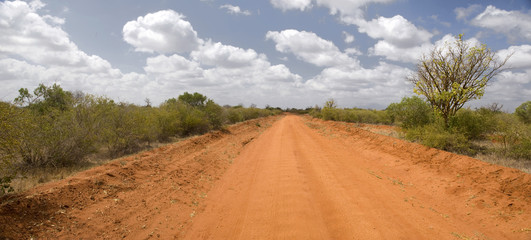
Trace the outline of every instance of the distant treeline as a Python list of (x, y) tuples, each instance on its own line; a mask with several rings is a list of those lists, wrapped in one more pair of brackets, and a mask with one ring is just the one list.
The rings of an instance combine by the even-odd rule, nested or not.
[(88, 155), (102, 151), (113, 157), (138, 151), (143, 146), (156, 142), (167, 142), (175, 138), (205, 133), (209, 131), (222, 129), (225, 125), (280, 113), (278, 109), (260, 109), (253, 106), (246, 108), (239, 106), (221, 106), (199, 93), (185, 93), (175, 98), (168, 99), (158, 107), (150, 106), (148, 99), (145, 106), (120, 102), (104, 97), (76, 92), (65, 91), (59, 85), (47, 86), (42, 84), (31, 93), (26, 89), (19, 89), (20, 94), (13, 103), (0, 102), (0, 183), (7, 183), (19, 169), (71, 166), (83, 161)]

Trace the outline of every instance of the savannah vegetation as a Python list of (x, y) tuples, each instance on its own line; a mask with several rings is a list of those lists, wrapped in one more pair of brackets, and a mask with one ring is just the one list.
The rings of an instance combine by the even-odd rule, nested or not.
[(361, 123), (394, 125), (399, 127), (399, 136), (407, 140), (420, 143), (427, 146), (475, 157), (484, 160), (511, 167), (519, 168), (525, 171), (531, 171), (531, 124), (529, 120), (531, 116), (531, 100), (521, 104), (513, 114), (501, 111), (502, 106), (496, 103), (476, 109), (466, 108), (459, 109), (456, 114), (449, 118), (447, 123), (428, 102), (417, 96), (403, 98), (400, 102), (391, 104), (384, 110), (361, 109), (355, 108), (339, 108), (329, 104), (332, 100), (327, 101), (323, 107), (316, 106), (310, 112), (311, 116), (327, 120)]
[(407, 78), (414, 86), (413, 91), (420, 96), (405, 97), (398, 103), (392, 103), (384, 110), (348, 109), (339, 109), (334, 99), (327, 100), (321, 109), (318, 105), (311, 111), (309, 115), (327, 120), (379, 124), (393, 124), (401, 127), (404, 138), (408, 140), (418, 142), (431, 147), (477, 157), (492, 162), (531, 171), (531, 101), (523, 102), (512, 114), (501, 111), (502, 107), (496, 103), (476, 109), (464, 108), (465, 103), (482, 97), (490, 80), (503, 70), (504, 65), (510, 56), (503, 60), (497, 59), (494, 53), (484, 45), (473, 46), (463, 40), (460, 34), (455, 42), (434, 48), (429, 54), (422, 57), (417, 64), (417, 73)]
[[(37, 173), (44, 175), (53, 172), (61, 172), (65, 169), (75, 169), (89, 165), (94, 158), (109, 159), (140, 151), (156, 144), (167, 143), (183, 137), (205, 133), (212, 130), (223, 130), (224, 126), (242, 121), (277, 114), (282, 111), (273, 108), (260, 109), (253, 105), (248, 108), (241, 106), (221, 106), (199, 93), (185, 93), (175, 98), (168, 99), (157, 107), (152, 106), (148, 98), (145, 107), (123, 102), (116, 102), (110, 98), (82, 93), (65, 91), (58, 85), (46, 86), (41, 84), (32, 92), (24, 88), (19, 90), (19, 95), (12, 103), (0, 102), (0, 195), (13, 190), (11, 182), (15, 179), (26, 178)], [(40, 177), (39, 182), (47, 181), (46, 177)]]

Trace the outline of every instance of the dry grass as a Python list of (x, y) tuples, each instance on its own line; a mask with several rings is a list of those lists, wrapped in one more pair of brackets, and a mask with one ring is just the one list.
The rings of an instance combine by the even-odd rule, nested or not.
[(402, 132), (390, 129), (382, 129), (376, 128), (373, 126), (367, 126), (365, 123), (365, 126), (361, 126), (360, 128), (367, 131), (371, 131), (370, 132), (382, 135), (402, 139), (404, 138), (404, 133)]
[[(116, 158), (110, 158), (108, 153), (104, 148), (98, 154), (94, 154), (88, 157), (85, 162), (83, 162), (75, 166), (56, 168), (52, 167), (44, 168), (37, 168), (25, 170), (15, 178), (12, 181), (10, 185), (14, 188), (14, 193), (22, 192), (35, 187), (41, 184), (61, 180), (77, 173), (99, 166), (120, 158), (127, 156), (127, 155)], [(132, 154), (137, 154), (141, 152), (164, 146), (181, 140), (186, 138), (175, 138), (169, 143), (153, 143), (149, 146), (143, 146), (141, 151)]]
[(25, 191), (43, 183), (60, 180), (73, 175), (77, 173), (105, 163), (103, 161), (99, 163), (92, 163), (88, 162), (83, 164), (82, 166), (78, 166), (59, 168), (39, 168), (28, 170), (22, 174), (13, 179), (10, 185), (13, 187), (15, 193)]
[(494, 153), (489, 153), (491, 154), (479, 154), (475, 156), (474, 157), (474, 158), (490, 163), (507, 167), (518, 169), (529, 174), (531, 174), (531, 162), (530, 160), (520, 159), (516, 159), (504, 157), (501, 157)]
[[(488, 149), (488, 150), (484, 151), (489, 153), (480, 153), (472, 157), (485, 162), (502, 166), (512, 168), (518, 169), (524, 172), (531, 174), (531, 161), (524, 159), (516, 159), (507, 157), (495, 152), (503, 148), (501, 144), (488, 141), (478, 141), (473, 143), (480, 147)], [(356, 127), (378, 134), (392, 137), (400, 139), (404, 139), (404, 133), (394, 129), (384, 129), (378, 128), (378, 125), (361, 124)]]
[(499, 152), (502, 152), (503, 146), (501, 143), (497, 143), (490, 141), (485, 140), (483, 141), (475, 141), (474, 144), (480, 147), (489, 150), (477, 154), (473, 157), (480, 160), (493, 164), (518, 169), (524, 172), (531, 174), (531, 160), (523, 159), (517, 159), (504, 156)]

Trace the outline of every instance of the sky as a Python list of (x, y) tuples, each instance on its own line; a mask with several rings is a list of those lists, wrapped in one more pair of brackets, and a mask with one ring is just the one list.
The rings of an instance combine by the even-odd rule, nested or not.
[(18, 89), (27, 88), (31, 91), (41, 83), (46, 85), (59, 84), (67, 90), (109, 97), (117, 101), (145, 105), (146, 99), (156, 105), (185, 92), (200, 92), (221, 105), (248, 105), (303, 108), (321, 105), (331, 97), (342, 107), (384, 109), (391, 103), (413, 95), (413, 87), (406, 79), (414, 73), (419, 59), (435, 47), (439, 47), (454, 41), (457, 34), (464, 34), (464, 39), (472, 44), (485, 43), (501, 60), (512, 54), (506, 65), (507, 69), (491, 80), (482, 99), (472, 101), (465, 106), (475, 108), (496, 103), (504, 105), (503, 110), (511, 112), (523, 102), (531, 100), (531, 0), (264, 0), (260, 1), (198, 0), (177, 1), (159, 0), (91, 0), (18, 1), (0, 1), (0, 101), (11, 101), (18, 96)]

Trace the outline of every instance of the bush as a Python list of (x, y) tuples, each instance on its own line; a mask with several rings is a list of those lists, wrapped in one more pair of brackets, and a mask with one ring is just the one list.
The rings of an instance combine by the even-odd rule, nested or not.
[(339, 110), (335, 108), (325, 107), (321, 110), (321, 111), (320, 115), (323, 120), (329, 120), (340, 121), (339, 114)]
[(208, 131), (210, 128), (206, 113), (197, 109), (188, 107), (180, 114), (181, 118), (181, 135), (186, 136), (196, 134), (202, 134)]
[(105, 121), (105, 123), (101, 129), (101, 141), (108, 149), (110, 156), (114, 157), (135, 152), (139, 149), (142, 143), (155, 138), (154, 134), (147, 133), (150, 131), (147, 124), (151, 124), (155, 125), (156, 119), (151, 117), (151, 122), (143, 116), (140, 107), (133, 105), (124, 103), (116, 104), (111, 100), (101, 102), (99, 107), (102, 109)]
[(162, 133), (162, 128), (158, 124), (158, 117), (159, 109), (154, 108), (150, 107), (141, 107), (135, 106), (132, 112), (134, 118), (136, 123), (135, 130), (140, 137), (140, 142), (145, 142), (149, 146), (153, 142), (157, 141)]
[(496, 122), (494, 136), (493, 136), (495, 140), (499, 140), (502, 145), (502, 154), (518, 158), (522, 158), (526, 159), (531, 160), (531, 126), (523, 124), (515, 115), (507, 114), (500, 114), (496, 116)]
[(236, 106), (234, 107), (226, 107), (225, 109), (227, 113), (227, 117), (228, 121), (229, 124), (233, 124), (239, 122), (244, 121), (242, 106)]
[(343, 121), (360, 123), (377, 124), (389, 124), (392, 122), (391, 121), (388, 114), (384, 111), (373, 110), (363, 109), (345, 109), (345, 114), (341, 114), (342, 116), (346, 116), (341, 120)]
[(263, 117), (264, 115), (261, 111), (261, 110), (253, 106), (252, 107), (245, 109), (243, 109), (242, 113), (244, 121), (252, 119), (257, 119), (255, 118)]
[(20, 144), (18, 150), (18, 154), (21, 158), (23, 164), (27, 167), (41, 167), (48, 166), (59, 167), (73, 165), (83, 160), (86, 155), (96, 151), (95, 144), (96, 135), (93, 131), (98, 127), (92, 126), (97, 120), (90, 111), (94, 100), (89, 96), (79, 95), (74, 96), (72, 93), (62, 90), (62, 88), (55, 84), (51, 87), (47, 87), (41, 84), (38, 88), (34, 90), (34, 95), (29, 94), (27, 89), (20, 89), (20, 96), (15, 100), (20, 104), (28, 104), (22, 111), (24, 116), (19, 119), (27, 123), (22, 129), (19, 140)]
[(318, 105), (314, 105), (316, 106), (314, 107), (309, 111), (309, 115), (315, 118), (321, 118), (320, 112), (321, 114), (321, 109)]
[(21, 116), (21, 111), (9, 103), (0, 102), (0, 196), (8, 192), (14, 191), (10, 185), (11, 181), (16, 175), (15, 163), (17, 151), (20, 145), (21, 130), (25, 122)]
[(124, 103), (116, 103), (111, 99), (84, 94), (80, 92), (66, 92), (58, 85), (46, 86), (41, 84), (31, 93), (26, 87), (19, 90), (20, 95), (15, 99), (18, 107), (9, 103), (0, 102), (0, 195), (9, 189), (9, 183), (19, 170), (25, 171), (34, 168), (55, 167), (59, 168), (75, 165), (84, 161), (89, 154), (95, 153), (102, 148), (106, 148), (110, 156), (114, 157), (135, 152), (155, 141), (167, 141), (176, 136), (185, 136), (204, 133), (213, 129), (221, 129), (225, 123), (233, 123), (279, 113), (279, 109), (259, 109), (255, 107), (247, 108), (240, 107), (224, 108), (199, 93), (185, 93), (178, 97), (169, 99), (158, 107), (152, 107), (147, 99), (148, 106), (140, 106)]
[(493, 111), (486, 108), (482, 108), (475, 111), (468, 109), (462, 109), (450, 120), (448, 128), (445, 128), (442, 119), (437, 119), (432, 123), (418, 127), (406, 129), (406, 139), (416, 141), (428, 146), (444, 150), (465, 154), (472, 155), (476, 154), (479, 147), (473, 144), (473, 140), (484, 140), (489, 136), (492, 141), (500, 143), (501, 147), (495, 147), (490, 150), (493, 151), (504, 157), (508, 157), (520, 159), (531, 159), (531, 126), (525, 124), (518, 119), (516, 115), (504, 113), (500, 111)]
[(438, 123), (433, 123), (408, 129), (406, 133), (406, 139), (419, 142), (427, 146), (443, 150), (456, 152), (466, 154), (473, 154), (474, 152), (471, 148), (470, 142), (464, 134), (460, 132), (456, 131), (448, 130), (444, 128), (444, 124), (437, 122)]
[(335, 100), (331, 99), (327, 101), (322, 109), (318, 106), (316, 106), (312, 109), (308, 111), (311, 116), (325, 120), (341, 121), (348, 122), (358, 123), (381, 124), (390, 124), (391, 120), (386, 112), (387, 111), (382, 111), (366, 109), (341, 109), (337, 108)]
[(209, 124), (211, 128), (217, 130), (221, 129), (225, 121), (226, 115), (223, 108), (217, 104), (212, 100), (208, 100), (205, 106), (204, 110), (208, 119)]
[(450, 119), (449, 123), (449, 127), (455, 131), (463, 133), (468, 139), (473, 140), (485, 139), (486, 134), (490, 133), (492, 130), (492, 121), (493, 115), (487, 114), (482, 114), (478, 111), (474, 111), (467, 108), (459, 110), (455, 116)]
[[(510, 147), (508, 150), (507, 155), (514, 158), (531, 160), (531, 139), (528, 135), (528, 137), (523, 138), (518, 142)], [(527, 134), (530, 134), (531, 134), (531, 132), (527, 130)]]
[(404, 97), (400, 103), (393, 103), (388, 106), (386, 110), (388, 112), (391, 122), (397, 122), (402, 127), (406, 129), (411, 128), (419, 127), (428, 124), (433, 121), (434, 117), (433, 115), (433, 111), (430, 105), (417, 96), (411, 97)]
[(323, 107), (320, 112), (320, 117), (324, 120), (329, 120), (340, 121), (339, 116), (339, 112), (337, 108), (337, 104), (335, 100), (334, 99), (330, 99), (326, 101)]
[(238, 105), (233, 107), (227, 106), (224, 107), (224, 118), (226, 119), (227, 123), (232, 124), (252, 119), (280, 114), (283, 111), (276, 109), (272, 108), (268, 109), (260, 109), (255, 107), (245, 108), (240, 105)]
[(515, 115), (519, 117), (519, 119), (525, 123), (526, 124), (530, 124), (531, 122), (531, 101), (526, 101), (528, 102), (523, 103), (518, 107), (515, 110)]
[(38, 167), (51, 166), (58, 167), (72, 165), (82, 160), (88, 154), (94, 151), (91, 141), (90, 136), (85, 136), (82, 126), (80, 126), (74, 117), (73, 112), (59, 112), (55, 111), (46, 115), (36, 115), (29, 112), (31, 124), (25, 127), (22, 134), (19, 152), (24, 164), (28, 167)]
[(190, 106), (195, 107), (203, 107), (205, 104), (206, 99), (207, 101), (207, 97), (199, 93), (195, 92), (192, 94), (191, 94), (187, 92), (184, 93), (178, 97), (178, 100)]
[(165, 101), (159, 108), (157, 112), (156, 121), (157, 119), (157, 125), (160, 131), (158, 136), (158, 140), (163, 142), (169, 141), (171, 137), (177, 136), (179, 133), (180, 125), (181, 125), (179, 113), (177, 110), (176, 106), (172, 105)]

